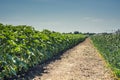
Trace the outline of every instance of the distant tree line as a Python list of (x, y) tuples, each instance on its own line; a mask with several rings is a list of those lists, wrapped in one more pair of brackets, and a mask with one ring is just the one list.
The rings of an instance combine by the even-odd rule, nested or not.
[(78, 31), (74, 31), (74, 34), (82, 34), (90, 36), (95, 34), (97, 33), (89, 33), (91, 32), (83, 33)]

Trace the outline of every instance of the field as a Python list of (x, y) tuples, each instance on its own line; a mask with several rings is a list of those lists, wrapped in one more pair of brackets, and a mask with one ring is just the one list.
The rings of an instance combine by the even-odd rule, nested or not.
[(94, 44), (100, 52), (103, 57), (104, 57), (106, 61), (113, 71), (113, 72), (116, 76), (120, 78), (120, 36), (119, 29), (116, 33), (112, 33), (108, 34), (104, 33), (105, 34), (98, 34), (91, 37), (92, 40)]
[(34, 27), (24, 25), (14, 26), (10, 25), (6, 25), (0, 24), (0, 79), (5, 79), (10, 78), (14, 76), (19, 76), (17, 75), (26, 72), (30, 69), (29, 68), (33, 67), (38, 64), (42, 63), (45, 61), (50, 59), (54, 56), (62, 52), (63, 52), (68, 49), (85, 40), (86, 36), (81, 34), (64, 34), (57, 32), (52, 32), (48, 30), (38, 31), (33, 28)]
[[(110, 68), (111, 68), (113, 72), (116, 77), (120, 78), (120, 37), (119, 30), (114, 33), (108, 33), (94, 34), (90, 33), (84, 34), (78, 32), (73, 34), (74, 33), (61, 33), (53, 31), (46, 30), (40, 31), (35, 30), (33, 27), (24, 25), (13, 26), (11, 25), (6, 25), (0, 24), (0, 79), (6, 80), (9, 79), (21, 79), (23, 75), (24, 79), (28, 79), (28, 77), (31, 79), (39, 80), (44, 80), (48, 78), (52, 79), (61, 80), (61, 79), (66, 80), (75, 79), (77, 80), (82, 79), (86, 80), (93, 79), (98, 80), (96, 79), (109, 80), (114, 80), (112, 75), (111, 70), (105, 67), (104, 63), (107, 63)], [(52, 60), (58, 55), (62, 53), (64, 55), (60, 56), (60, 60), (55, 61), (52, 63), (48, 64), (44, 63)], [(47, 70), (48, 74), (43, 73), (40, 77), (41, 71), (41, 70), (45, 67), (45, 68), (51, 68)], [(31, 76), (36, 75), (36, 71), (39, 76), (35, 77), (31, 77)], [(29, 74), (30, 69), (32, 69), (33, 67), (32, 74)], [(104, 59), (104, 60), (98, 55), (101, 54)], [(36, 69), (35, 71), (34, 67), (38, 66), (37, 69)], [(42, 66), (44, 64), (49, 66), (43, 66)], [(27, 76), (24, 74), (28, 72)], [(97, 50), (93, 47), (96, 46)], [(39, 66), (43, 67), (43, 68), (39, 67)], [(89, 37), (90, 35), (90, 38), (86, 38)], [(64, 51), (69, 50), (66, 52)], [(97, 51), (98, 49), (99, 53)], [(55, 72), (57, 71), (58, 73)], [(71, 77), (69, 76), (72, 75)]]

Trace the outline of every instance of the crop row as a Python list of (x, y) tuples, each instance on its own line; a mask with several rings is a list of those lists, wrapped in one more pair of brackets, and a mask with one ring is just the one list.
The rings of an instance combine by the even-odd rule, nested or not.
[(113, 34), (101, 34), (93, 36), (91, 38), (94, 44), (97, 48), (108, 63), (111, 68), (117, 77), (120, 77), (120, 34), (118, 33), (119, 34), (115, 33), (111, 33)]
[(18, 73), (24, 70), (25, 71), (26, 71), (31, 67), (33, 67), (38, 64), (53, 57), (53, 56), (74, 46), (85, 39), (85, 36), (81, 34), (62, 34), (58, 32), (52, 32), (48, 30), (38, 31), (33, 28), (34, 27), (22, 25), (17, 26), (7, 25), (0, 24), (0, 79), (3, 79), (7, 77), (17, 76)]

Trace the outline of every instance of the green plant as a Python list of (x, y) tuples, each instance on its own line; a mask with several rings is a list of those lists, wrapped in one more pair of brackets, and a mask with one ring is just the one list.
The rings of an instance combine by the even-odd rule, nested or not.
[(40, 32), (40, 31), (35, 30), (33, 27), (24, 25), (14, 26), (10, 25), (6, 25), (0, 24), (0, 79), (5, 79), (3, 78), (8, 77), (17, 76), (18, 72), (25, 71), (26, 71), (31, 67), (33, 67), (38, 64), (53, 57), (53, 56), (58, 54), (58, 53), (63, 51), (77, 44), (85, 39), (85, 35), (79, 34), (62, 34), (58, 32), (52, 32), (48, 30), (44, 30)]
[(114, 72), (116, 75), (116, 76), (120, 77), (120, 34), (112, 33), (114, 34), (100, 34), (92, 36), (91, 38), (94, 44), (101, 53), (102, 55), (109, 64), (111, 68)]

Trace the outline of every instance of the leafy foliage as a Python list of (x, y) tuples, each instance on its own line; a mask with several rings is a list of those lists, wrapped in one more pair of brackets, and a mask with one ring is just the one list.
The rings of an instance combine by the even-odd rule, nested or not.
[(10, 25), (6, 25), (0, 24), (0, 79), (4, 79), (6, 77), (10, 77), (14, 75), (17, 76), (17, 73), (23, 70), (26, 71), (31, 67), (34, 67), (35, 65), (45, 61), (51, 58), (55, 55), (56, 55), (60, 52), (72, 47), (73, 46), (77, 44), (85, 39), (85, 36), (80, 34), (63, 34), (56, 32), (52, 32), (48, 30), (44, 30), (40, 32), (41, 31), (36, 31), (33, 27), (24, 25), (14, 26)]

